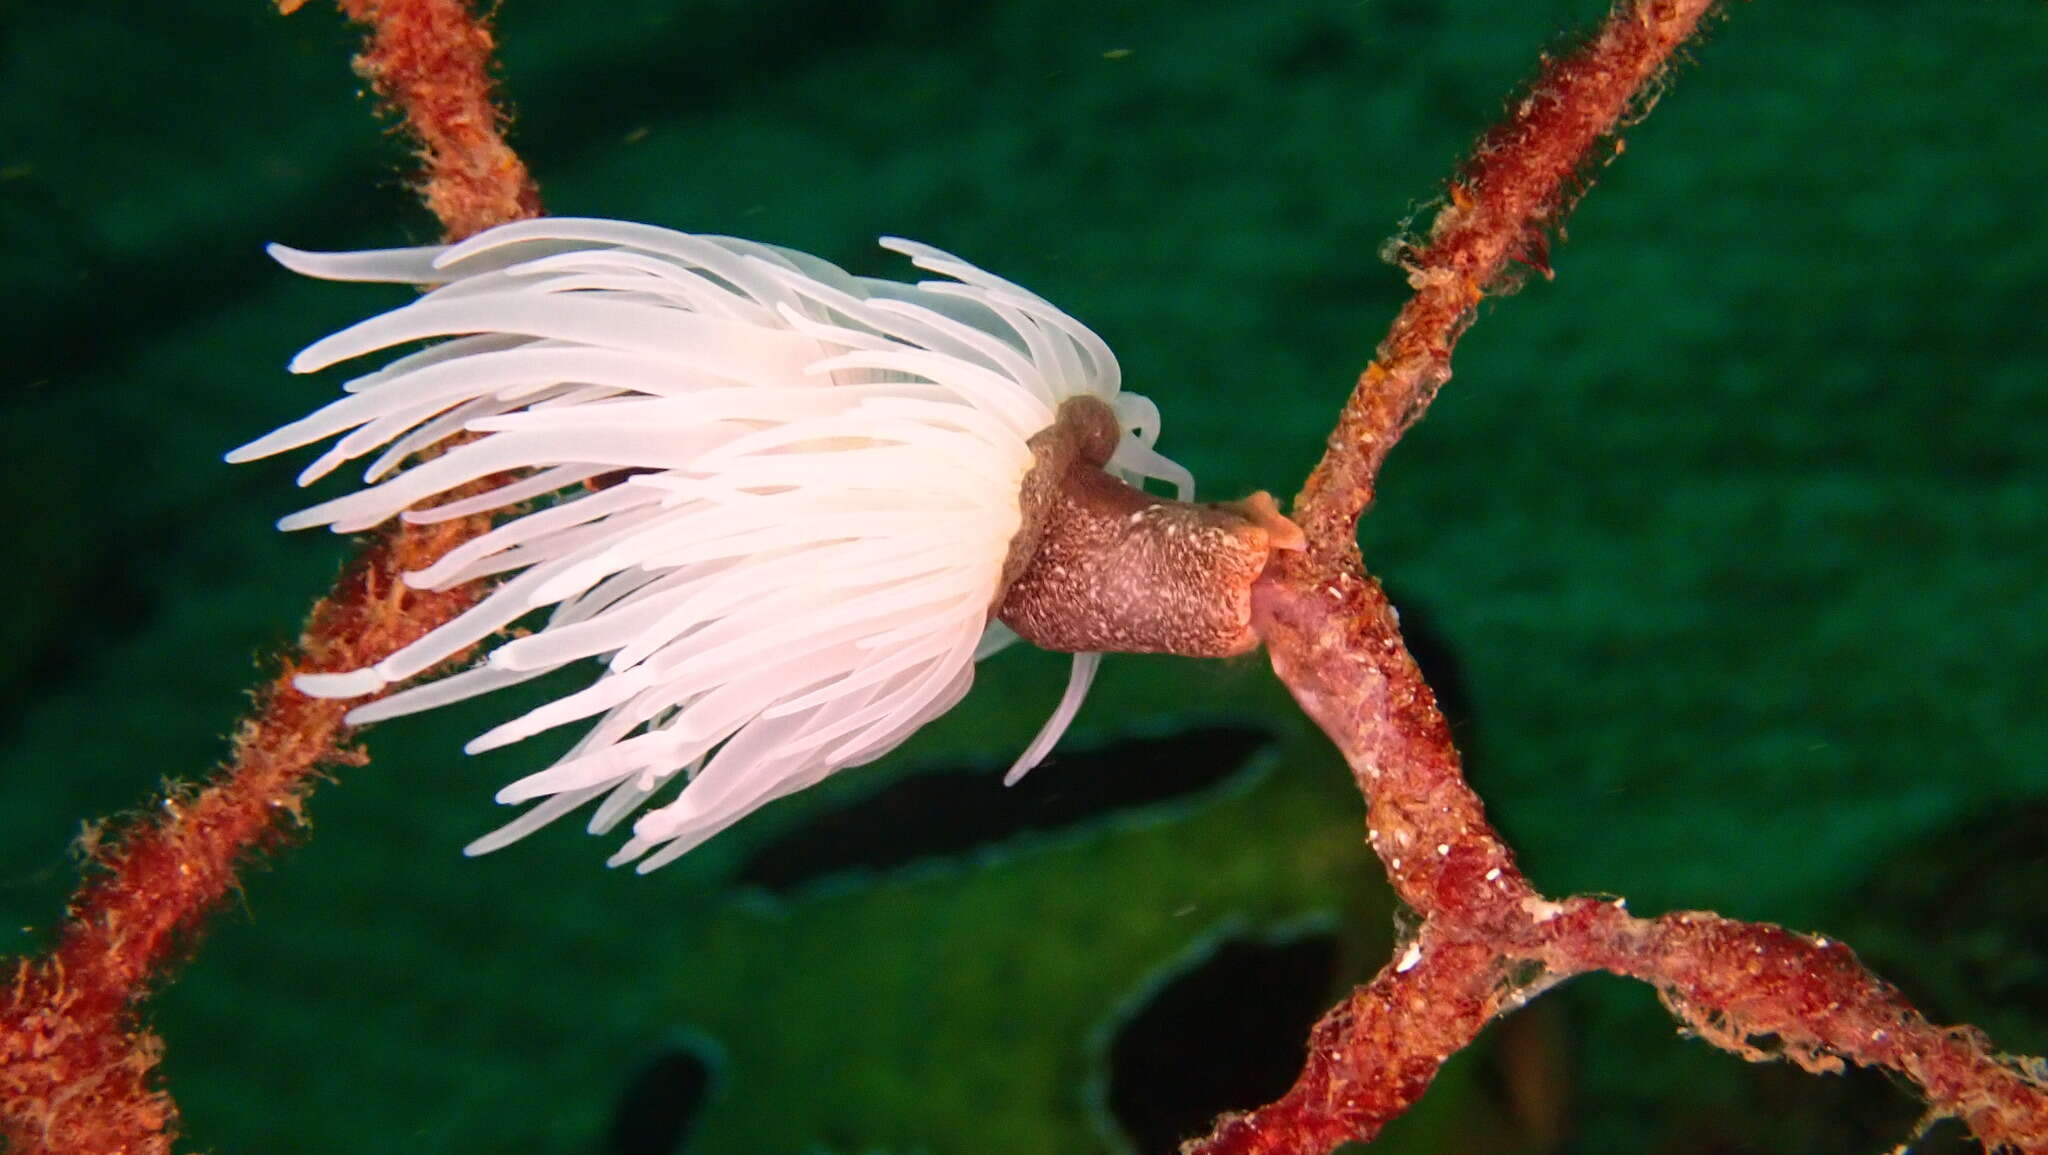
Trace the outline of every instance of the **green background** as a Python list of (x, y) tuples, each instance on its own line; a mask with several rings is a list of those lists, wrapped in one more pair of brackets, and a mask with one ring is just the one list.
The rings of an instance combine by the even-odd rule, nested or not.
[[(1546, 890), (1625, 892), (1638, 912), (1697, 906), (1844, 936), (1938, 1015), (1979, 1021), (2014, 1050), (2048, 1051), (2043, 817), (2048, 817), (2048, 231), (2040, 220), (2048, 174), (2048, 9), (2036, 0), (1792, 3), (1744, 3), (1716, 27), (1580, 208), (1548, 282), (1486, 305), (1438, 405), (1395, 455), (1364, 537), (1369, 560), (1463, 686), (1472, 777)], [(1225, 786), (1052, 833), (776, 897), (732, 881), (752, 851), (910, 770), (955, 767), (988, 781), (1058, 696), (1059, 662), (1016, 653), (990, 663), (969, 702), (886, 762), (779, 805), (648, 879), (601, 869), (610, 846), (564, 826), (474, 863), (456, 851), (499, 819), (488, 795), (537, 759), (528, 749), (465, 760), (459, 742), (513, 709), (493, 701), (372, 732), (372, 761), (316, 795), (311, 841), (275, 856), (154, 1006), (193, 1148), (219, 1152), (603, 1152), (616, 1102), (643, 1061), (678, 1041), (713, 1058), (716, 1082), (684, 1148), (695, 1154), (1117, 1152), (1101, 1101), (1117, 1021), (1219, 939), (1335, 935), (1329, 1001), (1386, 957), (1391, 917), (1346, 775), (1260, 665), (1112, 658), (1069, 749), (1225, 718), (1272, 728), (1271, 749)], [(1598, 0), (1346, 3), (506, 0), (498, 22), (516, 135), (552, 209), (777, 241), (873, 274), (905, 271), (870, 244), (883, 232), (924, 238), (1032, 287), (1099, 329), (1167, 417), (1163, 444), (1216, 497), (1293, 488), (1405, 290), (1377, 253), (1549, 49), (1602, 14)], [(0, 12), (0, 477), (10, 498), (0, 619), (0, 911), (9, 952), (31, 949), (62, 907), (79, 820), (143, 804), (159, 782), (215, 763), (245, 694), (349, 548), (332, 537), (273, 533), (299, 460), (227, 468), (222, 451), (318, 404), (334, 383), (284, 374), (291, 351), (403, 294), (295, 280), (261, 257), (265, 240), (332, 249), (429, 240), (435, 228), (404, 187), (404, 155), (345, 66), (353, 34), (317, 4), (285, 20), (257, 3), (10, 5)], [(1582, 979), (1454, 1064), (1421, 1111), (1388, 1133), (1392, 1151), (1878, 1151), (1902, 1137), (1915, 1111), (1880, 1079), (1814, 1080), (1681, 1043), (1646, 989)], [(1234, 1062), (1223, 1043), (1181, 1055), (1191, 1073)], [(1172, 777), (1176, 765), (1137, 759), (1117, 772)]]

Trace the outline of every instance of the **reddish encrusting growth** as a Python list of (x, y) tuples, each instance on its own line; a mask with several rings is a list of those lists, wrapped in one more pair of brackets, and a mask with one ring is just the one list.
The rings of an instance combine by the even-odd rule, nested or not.
[(237, 884), (237, 874), (251, 852), (270, 846), (304, 825), (303, 803), (325, 767), (359, 760), (339, 745), (349, 703), (310, 699), (290, 687), (297, 672), (357, 668), (418, 637), (473, 603), (473, 592), (411, 591), (395, 575), (424, 565), (485, 526), (473, 519), (389, 533), (353, 562), (334, 591), (317, 605), (294, 654), (257, 696), (255, 709), (238, 727), (227, 766), (204, 787), (174, 787), (151, 809), (95, 842), (90, 879), (72, 899), (54, 949), (42, 958), (18, 960), (0, 1017), (0, 1124), (15, 1152), (167, 1152), (176, 1131), (176, 1106), (154, 1083), (161, 1043), (134, 1019), (133, 1006)]
[[(390, 106), (403, 115), (404, 128), (421, 149), (420, 197), (441, 223), (446, 241), (457, 241), (501, 223), (538, 216), (542, 212), (538, 190), (523, 162), (503, 138), (506, 116), (495, 101), (492, 82), (494, 39), (487, 22), (477, 17), (468, 0), (336, 0), (347, 16), (370, 27), (364, 51), (354, 60), (357, 71)], [(282, 0), (281, 9), (289, 14), (305, 0)]]
[(1560, 225), (1594, 169), (1609, 156), (1618, 128), (1647, 111), (1653, 84), (1714, 6), (1713, 0), (1638, 0), (1618, 5), (1591, 41), (1572, 53), (1547, 61), (1540, 76), (1503, 121), (1488, 132), (1452, 181), (1426, 236), (1405, 242), (1399, 255), (1414, 294), (1398, 315), (1344, 408), (1328, 441), (1329, 449), (1306, 483), (1294, 514), (1315, 549), (1343, 551), (1353, 540), (1352, 523), (1371, 500), (1375, 479), (1387, 453), (1449, 379), (1451, 352), (1485, 297), (1511, 286), (1518, 271), (1530, 267), (1548, 274), (1548, 232)]
[(1960, 1119), (1988, 1149), (2036, 1152), (2048, 1149), (2048, 1092), (2040, 1060), (2002, 1054), (1974, 1027), (1933, 1025), (1891, 986), (1869, 972), (1846, 944), (1767, 925), (1741, 922), (1706, 912), (1676, 912), (1653, 919), (1633, 918), (1614, 901), (1578, 898), (1559, 905), (1556, 915), (1533, 926), (1531, 940), (1515, 947), (1517, 956), (1537, 959), (1559, 975), (1598, 969), (1650, 982), (1690, 1033), (1751, 1060), (1786, 1059), (1818, 1074), (1839, 1071), (1844, 1062), (1887, 1069), (1913, 1082), (1936, 1115)]
[[(47, 955), (17, 961), (0, 1008), (0, 1131), (14, 1155), (156, 1155), (170, 1151), (178, 1130), (177, 1109), (157, 1077), (162, 1044), (139, 1020), (138, 1003), (237, 885), (238, 871), (252, 856), (304, 826), (303, 805), (324, 767), (361, 761), (344, 747), (343, 716), (354, 703), (309, 699), (291, 687), (299, 672), (354, 669), (377, 660), (458, 614), (486, 591), (473, 585), (445, 592), (411, 590), (399, 578), (490, 527), (485, 517), (383, 531), (314, 608), (296, 646), (237, 728), (229, 761), (205, 786), (174, 786), (148, 811), (87, 832), (88, 879), (75, 894)], [(491, 100), (489, 31), (460, 0), (341, 0), (345, 12), (370, 26), (369, 43), (357, 67), (404, 115), (407, 128), (423, 145), (422, 196), (452, 241), (498, 223), (539, 214), (538, 196), (527, 171), (499, 135), (503, 117)]]
[(1430, 942), (1411, 962), (1405, 954), (1323, 1017), (1311, 1031), (1307, 1047), (1312, 1059), (1285, 1098), (1252, 1112), (1218, 1118), (1211, 1136), (1184, 1145), (1183, 1152), (1227, 1152), (1237, 1155), (1325, 1152), (1352, 1141), (1368, 1140), (1422, 1096), (1446, 1059), (1466, 1046), (1493, 1017), (1507, 1009), (1517, 993), (1496, 952), (1482, 943), (1436, 942), (1433, 930), (1415, 943)]
[[(1523, 876), (1465, 780), (1435, 699), (1400, 639), (1396, 615), (1377, 582), (1358, 571), (1318, 570), (1306, 555), (1283, 555), (1254, 592), (1254, 617), (1278, 672), (1305, 710), (1337, 742), (1368, 802), (1368, 837), (1399, 895), (1422, 919), (1420, 929), (1375, 979), (1317, 1025), (1298, 1083), (1274, 1104), (1220, 1121), (1213, 1135), (1186, 1145), (1187, 1155), (1306, 1155), (1373, 1134), (1412, 1104), (1443, 1059), (1469, 1042), (1493, 1015), (1536, 987), (1596, 969), (1650, 982), (1690, 1033), (1747, 1059), (1785, 1058), (1817, 1072), (1837, 1069), (1843, 1061), (1888, 1068), (1915, 1083), (1935, 1113), (1960, 1118), (1989, 1146), (2048, 1151), (2048, 1094), (2031, 1060), (2004, 1058), (1974, 1029), (1933, 1026), (1841, 944), (1697, 911), (1638, 920), (1612, 899), (1547, 900)], [(1447, 952), (1472, 981), (1452, 984), (1430, 970)], [(1383, 1020), (1399, 1012), (1415, 1020), (1394, 1031)]]
[(1184, 1144), (1184, 1155), (1307, 1155), (1373, 1136), (1420, 1097), (1444, 1059), (1471, 1041), (1486, 1022), (1547, 985), (1596, 969), (1651, 982), (1688, 1032), (1750, 1060), (1784, 1058), (1821, 1073), (1850, 1062), (1890, 1069), (1916, 1085), (1935, 1114), (1958, 1117), (1990, 1148), (2048, 1152), (2048, 1090), (2040, 1061), (2000, 1056), (1975, 1029), (1935, 1027), (1841, 944), (1696, 911), (1638, 920), (1617, 900), (1546, 900), (1521, 873), (1463, 776), (1447, 725), (1399, 633), (1397, 614), (1359, 559), (1354, 529), (1388, 452), (1450, 376), (1450, 352), (1481, 299), (1510, 283), (1520, 264), (1547, 270), (1546, 233), (1560, 223), (1616, 128), (1647, 108), (1646, 92), (1713, 6), (1711, 0), (1646, 0), (1618, 7), (1585, 47), (1546, 64), (1542, 75), (1462, 169), (1427, 236), (1401, 254), (1415, 292), (1360, 380), (1294, 510), (1308, 549), (1278, 556), (1254, 591), (1254, 619), (1278, 675), (1343, 753), (1368, 804), (1368, 839), (1401, 899), (1423, 920), (1381, 973), (1316, 1025), (1297, 1084), (1272, 1105), (1220, 1119), (1211, 1135)]

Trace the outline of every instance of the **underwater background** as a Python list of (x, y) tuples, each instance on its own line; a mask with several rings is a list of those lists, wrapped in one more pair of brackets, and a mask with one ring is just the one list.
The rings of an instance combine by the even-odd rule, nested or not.
[[(1638, 913), (1697, 907), (1843, 937), (1939, 1021), (1972, 1020), (2013, 1051), (2048, 1052), (2048, 161), (2048, 7), (2036, 0), (1736, 4), (1584, 202), (1544, 279), (1485, 307), (1432, 414), (1394, 454), (1362, 537), (1457, 725), (1475, 784), (1545, 890), (1624, 893)], [(1113, 657), (1058, 755), (1013, 791), (998, 776), (1059, 696), (1064, 660), (1020, 650), (988, 662), (967, 702), (885, 761), (775, 805), (651, 877), (602, 869), (611, 846), (567, 822), (474, 862), (458, 848), (503, 819), (489, 795), (551, 753), (529, 744), (467, 759), (460, 743), (516, 709), (506, 694), (367, 732), (371, 759), (315, 793), (312, 835), (260, 868), (152, 1008), (192, 1151), (613, 1155), (1151, 1155), (1288, 1085), (1308, 1022), (1387, 959), (1396, 919), (1347, 772), (1254, 656), (1221, 663)], [(910, 271), (871, 243), (886, 232), (935, 243), (1040, 292), (1105, 335), (1209, 498), (1295, 488), (1405, 290), (1379, 253), (1536, 65), (1604, 12), (1599, 0), (1471, 2), (614, 0), (504, 0), (497, 19), (514, 135), (551, 209), (775, 241), (874, 275)], [(214, 765), (251, 688), (351, 548), (341, 538), (274, 533), (301, 458), (228, 468), (222, 452), (322, 402), (340, 378), (286, 375), (294, 350), (406, 292), (298, 280), (263, 258), (264, 241), (335, 249), (431, 241), (436, 228), (405, 188), (406, 154), (346, 66), (356, 37), (321, 5), (285, 18), (249, 3), (11, 5), (0, 20), (0, 479), (10, 497), (0, 632), (0, 917), (8, 953), (31, 951), (62, 911), (79, 827)], [(1682, 1042), (1647, 987), (1590, 976), (1494, 1027), (1373, 1150), (1433, 1153), (1879, 1151), (1908, 1134), (1916, 1104), (1881, 1077), (1815, 1078)]]

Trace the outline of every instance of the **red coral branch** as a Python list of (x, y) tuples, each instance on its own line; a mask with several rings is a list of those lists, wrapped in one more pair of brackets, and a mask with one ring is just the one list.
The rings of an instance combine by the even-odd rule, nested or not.
[(1375, 479), (1388, 451), (1420, 416), (1450, 375), (1450, 353), (1485, 296), (1511, 286), (1515, 269), (1532, 266), (1548, 275), (1547, 231), (1561, 224), (1620, 125), (1647, 112), (1654, 83), (1713, 6), (1713, 0), (1641, 0), (1619, 5), (1593, 39), (1573, 53), (1547, 62), (1539, 78), (1506, 119), (1487, 133), (1447, 189), (1447, 200), (1422, 241), (1406, 244), (1402, 262), (1413, 291), (1341, 413), (1325, 455), (1305, 485), (1293, 515), (1317, 551), (1348, 550), (1354, 520), (1371, 501)]
[(1496, 952), (1481, 942), (1438, 942), (1435, 930), (1425, 928), (1423, 940), (1434, 948), (1390, 964), (1314, 1026), (1307, 1045), (1311, 1058), (1297, 1082), (1283, 1098), (1252, 1113), (1222, 1117), (1209, 1137), (1183, 1145), (1183, 1153), (1242, 1155), (1325, 1152), (1355, 1140), (1369, 1140), (1422, 1096), (1446, 1059), (1468, 1045), (1490, 1019), (1516, 1001), (1516, 989)]
[[(169, 1151), (178, 1127), (177, 1108), (156, 1074), (163, 1044), (138, 1020), (138, 1001), (236, 886), (241, 865), (304, 824), (303, 806), (323, 767), (360, 761), (342, 746), (348, 704), (307, 698), (291, 686), (298, 672), (361, 668), (467, 609), (481, 592), (472, 586), (445, 592), (411, 590), (398, 578), (488, 528), (488, 518), (474, 518), (387, 530), (347, 568), (333, 590), (317, 603), (295, 648), (237, 728), (229, 761), (204, 787), (172, 786), (154, 807), (87, 841), (91, 875), (71, 900), (51, 951), (19, 962), (0, 1006), (0, 1132), (15, 1155), (153, 1155)], [(370, 26), (369, 46), (357, 66), (401, 111), (425, 150), (422, 196), (452, 239), (539, 211), (535, 187), (498, 132), (503, 118), (489, 99), (490, 34), (459, 0), (343, 0), (343, 9)]]
[(302, 807), (324, 766), (356, 760), (340, 746), (347, 703), (306, 698), (290, 685), (300, 671), (355, 668), (374, 661), (460, 611), (473, 600), (473, 593), (413, 591), (395, 577), (427, 563), (484, 526), (451, 522), (386, 534), (352, 564), (333, 592), (318, 603), (296, 649), (277, 676), (258, 692), (252, 714), (238, 727), (228, 764), (203, 788), (173, 787), (155, 807), (101, 841), (90, 862), (95, 875), (73, 896), (54, 948), (41, 958), (20, 960), (0, 1014), (0, 1122), (13, 1152), (167, 1152), (176, 1130), (176, 1106), (155, 1083), (161, 1042), (133, 1019), (136, 1002), (237, 885), (237, 871), (252, 853), (275, 843), (304, 822)]
[[(423, 169), (419, 183), (421, 198), (443, 225), (446, 240), (455, 241), (498, 224), (541, 214), (538, 190), (524, 164), (503, 138), (507, 117), (494, 101), (492, 78), (494, 39), (487, 23), (473, 15), (469, 0), (336, 0), (347, 16), (370, 27), (365, 50), (354, 62), (357, 70), (404, 119), (403, 124), (420, 146)], [(280, 8), (289, 14), (305, 0), (281, 0)]]
[(2048, 1075), (2040, 1060), (2001, 1055), (1976, 1028), (1931, 1025), (1898, 991), (1869, 972), (1844, 943), (1701, 912), (1679, 912), (1648, 920), (1631, 917), (1613, 900), (1575, 899), (1555, 907), (1539, 906), (1527, 941), (1516, 945), (1516, 956), (1537, 959), (1559, 975), (1599, 969), (1656, 985), (1667, 1007), (1695, 1035), (1753, 1061), (1784, 1058), (1814, 1072), (1838, 1072), (1845, 1061), (1894, 1071), (1916, 1085), (1935, 1115), (1957, 1117), (1991, 1150), (2041, 1151), (2048, 1148)]
[(1399, 895), (1423, 920), (1391, 964), (1315, 1027), (1299, 1081), (1276, 1103), (1219, 1120), (1212, 1134), (1184, 1145), (1184, 1155), (1305, 1155), (1374, 1136), (1421, 1095), (1445, 1058), (1469, 1042), (1486, 1023), (1545, 985), (1594, 969), (1649, 981), (1691, 1033), (1751, 1060), (1786, 1058), (1814, 1071), (1838, 1071), (1844, 1061), (1890, 1069), (1915, 1083), (1935, 1113), (1960, 1118), (1989, 1148), (2048, 1151), (2048, 1082), (2041, 1062), (1999, 1056), (1975, 1029), (1935, 1027), (1838, 943), (1698, 912), (1637, 920), (1617, 900), (1546, 900), (1520, 872), (1468, 784), (1435, 698), (1401, 639), (1396, 612), (1359, 560), (1354, 531), (1388, 452), (1450, 377), (1450, 353), (1484, 296), (1510, 284), (1518, 263), (1547, 271), (1546, 232), (1560, 223), (1616, 128), (1647, 109), (1647, 93), (1712, 7), (1712, 0), (1643, 0), (1617, 7), (1585, 47), (1547, 64), (1531, 90), (1482, 141), (1456, 179), (1425, 240), (1403, 252), (1414, 294), (1358, 383), (1295, 509), (1309, 549), (1280, 556), (1254, 590), (1254, 617), (1277, 674), (1343, 753), (1369, 806), (1368, 838)]

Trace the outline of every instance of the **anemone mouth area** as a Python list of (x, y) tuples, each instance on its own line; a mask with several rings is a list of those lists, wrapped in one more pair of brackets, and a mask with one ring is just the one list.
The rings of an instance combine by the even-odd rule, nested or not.
[(851, 803), (813, 815), (754, 849), (740, 865), (735, 883), (785, 895), (832, 877), (875, 872), (1018, 847), (1035, 838), (1132, 819), (1222, 787), (1256, 770), (1260, 754), (1277, 740), (1271, 729), (1244, 723), (1222, 722), (1188, 727), (1161, 737), (1134, 737), (1073, 751), (1061, 751), (1014, 787), (1002, 787), (1000, 766), (937, 766), (912, 772)]

